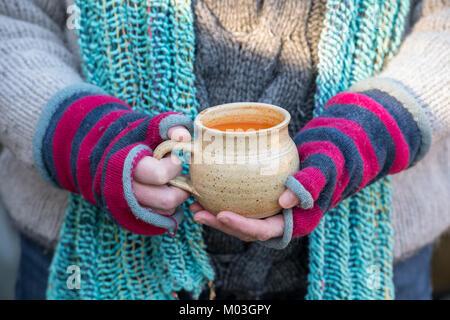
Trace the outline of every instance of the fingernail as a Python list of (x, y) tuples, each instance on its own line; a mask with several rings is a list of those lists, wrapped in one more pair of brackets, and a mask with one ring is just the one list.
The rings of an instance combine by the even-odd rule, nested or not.
[(203, 223), (203, 221), (201, 219), (194, 217), (194, 221), (197, 223)]
[(284, 208), (288, 208), (291, 206), (291, 202), (293, 202), (288, 200), (290, 199), (286, 197), (282, 197), (281, 199), (280, 197), (280, 205)]
[(194, 214), (194, 218), (193, 216), (195, 222), (199, 223), (203, 223), (204, 221), (202, 217), (200, 217), (202, 216), (198, 214)]

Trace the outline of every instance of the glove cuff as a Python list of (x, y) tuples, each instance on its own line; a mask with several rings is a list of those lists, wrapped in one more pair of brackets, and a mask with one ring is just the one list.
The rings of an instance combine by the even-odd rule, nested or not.
[(292, 209), (284, 209), (283, 212), (283, 217), (285, 222), (285, 226), (283, 236), (276, 238), (272, 238), (268, 240), (264, 241), (257, 241), (262, 245), (271, 248), (280, 250), (286, 248), (290, 242), (293, 237), (294, 224), (293, 219)]

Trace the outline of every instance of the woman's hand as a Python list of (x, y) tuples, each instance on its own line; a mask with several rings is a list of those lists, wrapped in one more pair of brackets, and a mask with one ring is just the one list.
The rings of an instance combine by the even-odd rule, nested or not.
[[(157, 213), (164, 215), (172, 215), (177, 207), (183, 203), (188, 198), (190, 194), (182, 189), (172, 186), (167, 185), (168, 181), (181, 174), (182, 170), (182, 162), (176, 155), (170, 154), (160, 160), (148, 156), (141, 159), (136, 166), (133, 175), (133, 190), (136, 198), (141, 206), (146, 207)], [(182, 126), (174, 126), (168, 130), (168, 137), (173, 140), (178, 141), (191, 141), (191, 136), (188, 130)]]
[[(274, 238), (280, 237), (283, 235), (285, 224), (284, 219), (282, 214), (278, 214), (264, 219), (257, 219), (247, 218), (235, 213), (228, 211), (222, 211), (216, 216), (209, 212), (203, 209), (201, 205), (197, 202), (190, 205), (190, 210), (195, 213), (193, 218), (196, 222), (204, 224), (217, 229), (223, 232), (248, 242), (253, 241), (265, 241)], [(292, 191), (287, 190), (279, 197), (279, 204), (284, 208), (291, 208), (299, 204), (299, 199)]]

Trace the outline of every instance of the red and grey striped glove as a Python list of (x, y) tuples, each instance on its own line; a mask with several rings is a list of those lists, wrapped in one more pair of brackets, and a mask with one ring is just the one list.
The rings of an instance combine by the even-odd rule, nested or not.
[(132, 173), (137, 163), (145, 156), (151, 156), (154, 148), (167, 138), (168, 128), (178, 125), (185, 125), (192, 133), (193, 126), (190, 118), (175, 112), (170, 112), (151, 117), (141, 113), (133, 112), (125, 102), (108, 95), (100, 88), (87, 84), (78, 84), (63, 89), (50, 99), (41, 116), (36, 129), (33, 145), (33, 151), (36, 165), (42, 176), (55, 185), (74, 193), (82, 194), (87, 201), (106, 210), (115, 221), (125, 228), (137, 234), (150, 235), (159, 235), (175, 227), (183, 218), (184, 213), (181, 206), (172, 217), (163, 216), (139, 205), (132, 191)]
[(360, 92), (344, 92), (336, 95), (327, 102), (321, 115), (311, 120), (294, 138), (300, 158), (300, 170), (287, 180), (286, 186), (298, 196), (301, 204), (284, 212), (285, 224), (285, 233), (282, 239), (269, 240), (268, 246), (283, 248), (288, 244), (291, 238), (307, 235), (316, 228), (324, 214), (351, 195), (388, 174), (397, 173), (409, 167), (423, 157), (431, 143), (428, 123), (424, 121), (416, 121), (416, 119), (424, 119), (419, 109), (404, 105), (404, 92), (397, 97), (379, 89), (372, 89)]

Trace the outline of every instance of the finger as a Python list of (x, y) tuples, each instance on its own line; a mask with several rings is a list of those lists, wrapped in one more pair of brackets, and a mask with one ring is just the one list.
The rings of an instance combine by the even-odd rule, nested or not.
[(194, 221), (201, 223), (214, 228), (245, 241), (250, 241), (250, 239), (243, 239), (243, 235), (238, 233), (234, 230), (228, 227), (217, 219), (216, 216), (209, 212), (205, 210), (201, 210), (194, 214)]
[(160, 186), (152, 185), (147, 185), (139, 183), (140, 182), (133, 181), (133, 190), (136, 198), (141, 205), (153, 208), (161, 209), (166, 210), (170, 210), (177, 207), (183, 203), (190, 195), (189, 193), (179, 188), (171, 186), (165, 185)]
[(191, 135), (187, 129), (183, 126), (176, 126), (169, 128), (169, 130), (167, 132), (168, 137), (172, 140), (179, 141), (190, 141), (191, 139)]
[(182, 170), (181, 160), (174, 154), (171, 154), (159, 160), (148, 156), (144, 157), (139, 161), (134, 170), (133, 175), (134, 180), (143, 184), (147, 184), (160, 185), (166, 184), (168, 181), (181, 174)]
[(247, 218), (238, 214), (232, 212), (224, 211), (217, 214), (217, 219), (225, 225), (239, 233), (244, 234), (250, 237), (260, 241), (264, 241), (275, 237), (279, 237), (283, 235), (284, 229), (284, 220), (281, 214), (264, 219), (257, 219)]
[[(233, 225), (228, 225), (228, 220), (224, 219), (227, 223), (221, 222), (217, 217), (205, 210), (197, 212), (194, 216), (194, 220), (196, 221), (217, 229), (223, 232), (245, 241), (254, 241), (259, 240), (263, 241), (270, 238), (270, 234), (264, 235), (258, 235), (258, 233), (252, 233), (247, 230), (237, 228)], [(284, 225), (284, 221), (281, 216), (281, 220), (282, 227), (280, 228), (280, 232), (274, 233), (274, 237), (278, 233), (283, 233)], [(256, 221), (260, 221), (259, 220), (244, 218), (245, 219)], [(229, 212), (230, 214), (237, 215), (236, 213)], [(274, 219), (275, 221), (280, 219)], [(274, 223), (273, 221), (269, 223)], [(280, 221), (277, 222), (280, 223)]]
[(198, 212), (199, 211), (203, 210), (203, 207), (197, 202), (192, 203), (189, 207), (190, 211), (194, 213)]
[(291, 191), (290, 189), (286, 189), (281, 195), (279, 198), (279, 203), (281, 207), (286, 209), (291, 208), (299, 204), (301, 202), (300, 201), (296, 194)]

